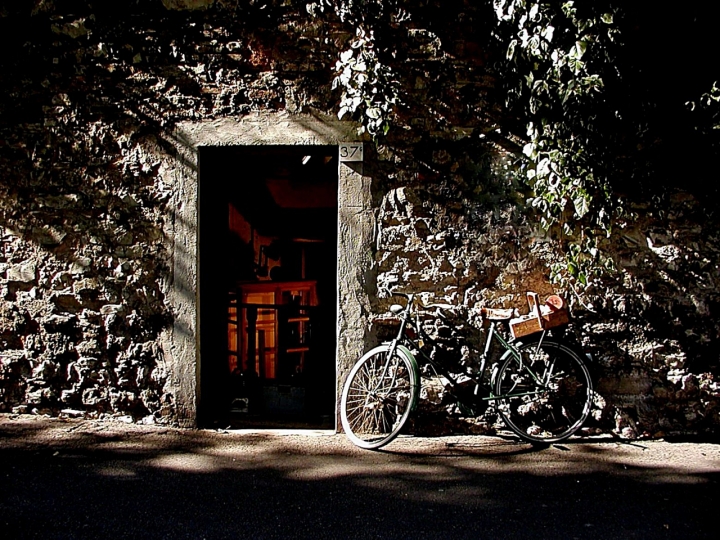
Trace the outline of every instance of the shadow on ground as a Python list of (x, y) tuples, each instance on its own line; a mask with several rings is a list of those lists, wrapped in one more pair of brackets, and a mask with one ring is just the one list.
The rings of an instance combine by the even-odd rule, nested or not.
[(321, 436), (225, 433), (111, 425), (104, 423), (12, 420), (0, 418), (0, 528), (5, 538), (314, 538), (716, 538), (714, 516), (719, 500), (720, 449), (715, 445), (651, 443), (619, 444), (613, 441), (566, 444), (539, 450), (513, 440), (494, 437), (400, 438), (381, 453), (356, 450), (340, 435)]

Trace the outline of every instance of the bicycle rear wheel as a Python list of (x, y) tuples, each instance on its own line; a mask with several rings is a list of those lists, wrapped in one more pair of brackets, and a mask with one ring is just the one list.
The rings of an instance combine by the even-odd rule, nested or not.
[(366, 353), (353, 367), (344, 386), (341, 402), (341, 420), (346, 436), (357, 446), (367, 449), (377, 449), (387, 444), (396, 438), (407, 420), (416, 398), (417, 384), (417, 373), (413, 363), (401, 349), (395, 349), (391, 357), (388, 345), (382, 345)]
[(541, 344), (533, 343), (516, 344), (515, 348), (521, 357), (517, 358), (511, 349), (503, 355), (495, 383), (498, 411), (508, 428), (524, 439), (537, 443), (552, 443), (566, 439), (579, 429), (588, 416), (592, 404), (593, 388), (589, 371), (580, 356), (564, 345), (545, 339)]

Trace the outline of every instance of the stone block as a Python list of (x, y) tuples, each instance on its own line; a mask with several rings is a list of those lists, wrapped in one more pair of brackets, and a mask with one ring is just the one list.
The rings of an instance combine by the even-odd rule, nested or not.
[(26, 360), (25, 351), (21, 350), (5, 350), (0, 352), (0, 374), (11, 369)]
[(88, 278), (79, 280), (73, 284), (73, 292), (76, 294), (87, 294), (99, 291), (99, 281), (95, 278)]
[(597, 386), (597, 391), (603, 395), (625, 395), (640, 396), (647, 395), (652, 393), (652, 381), (648, 376), (639, 374), (630, 376), (626, 375), (611, 375), (609, 374), (599, 379)]
[(7, 271), (7, 278), (9, 282), (32, 283), (36, 281), (37, 275), (37, 266), (35, 262), (27, 262), (10, 266)]
[(214, 4), (214, 0), (162, 0), (163, 5), (169, 10), (199, 10), (206, 9)]
[(92, 264), (92, 260), (88, 257), (81, 257), (83, 256), (75, 258), (77, 259), (70, 264), (70, 273), (75, 275), (80, 274), (84, 274)]

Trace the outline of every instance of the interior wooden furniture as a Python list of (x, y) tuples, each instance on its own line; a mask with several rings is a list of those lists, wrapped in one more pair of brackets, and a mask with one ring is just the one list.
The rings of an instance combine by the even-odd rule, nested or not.
[(312, 280), (276, 282), (269, 281), (240, 284), (235, 291), (230, 292), (228, 310), (228, 361), (231, 374), (252, 373), (262, 380), (287, 384), (301, 381), (311, 349), (312, 339), (312, 320), (313, 308), (317, 305), (316, 282)]

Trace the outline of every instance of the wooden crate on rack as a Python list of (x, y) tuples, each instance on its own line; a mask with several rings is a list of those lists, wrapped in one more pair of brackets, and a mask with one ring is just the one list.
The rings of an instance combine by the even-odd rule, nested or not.
[(511, 319), (509, 322), (511, 333), (514, 338), (519, 338), (525, 336), (565, 324), (569, 323), (569, 316), (567, 308), (563, 300), (558, 295), (551, 295), (542, 306), (539, 302), (537, 293), (532, 292), (528, 292), (527, 296), (530, 312), (526, 315)]

